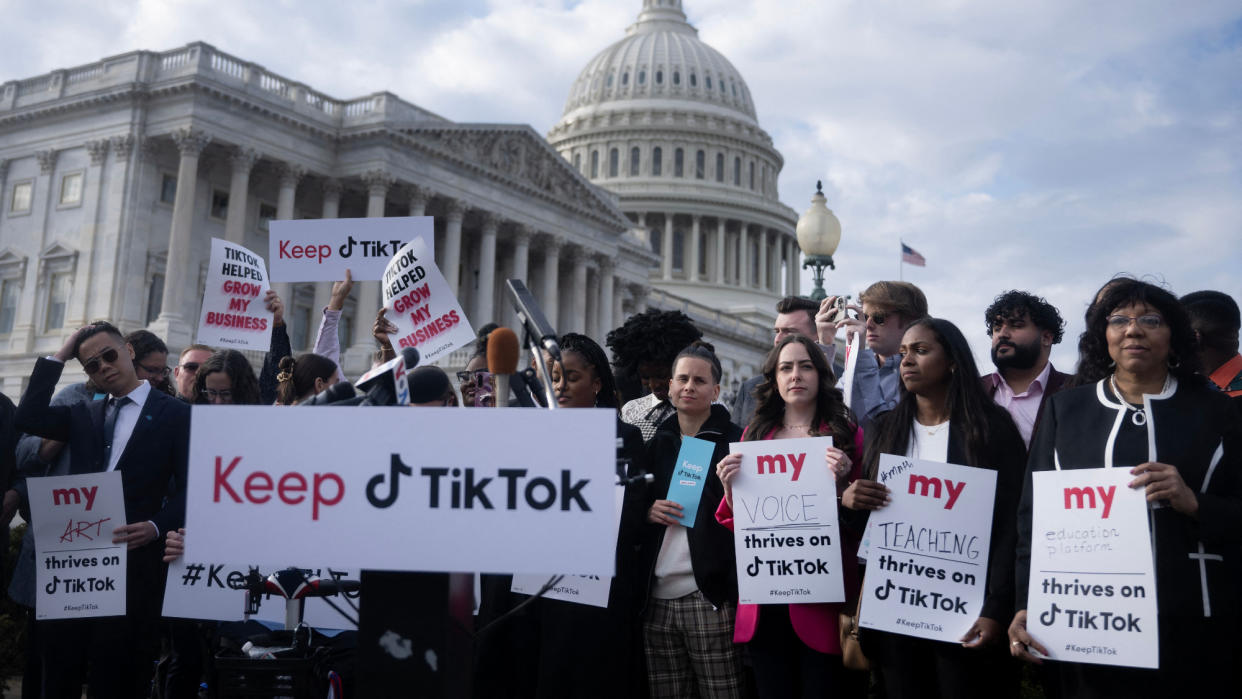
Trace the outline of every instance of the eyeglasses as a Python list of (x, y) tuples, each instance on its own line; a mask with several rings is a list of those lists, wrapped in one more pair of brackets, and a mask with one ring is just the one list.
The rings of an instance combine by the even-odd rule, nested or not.
[(147, 374), (153, 377), (164, 378), (168, 376), (170, 372), (169, 366), (161, 366), (153, 368), (140, 364), (136, 364), (136, 367), (140, 369)]
[(864, 313), (860, 314), (860, 319), (865, 323), (869, 320), (877, 326), (883, 326), (890, 314), (886, 312), (875, 312), (877, 313), (868, 314)]
[(1164, 320), (1160, 315), (1152, 314), (1147, 314), (1135, 317), (1118, 314), (1107, 316), (1107, 324), (1109, 328), (1119, 330), (1127, 330), (1132, 322), (1136, 322), (1140, 328), (1147, 330), (1155, 330), (1160, 328), (1164, 324)]
[(460, 371), (456, 372), (456, 376), (461, 384), (481, 385), (487, 381), (491, 374), (485, 368), (472, 371)]
[(188, 363), (180, 364), (179, 367), (185, 369), (187, 372), (194, 373), (197, 371), (200, 365), (199, 363), (189, 362)]
[(115, 363), (119, 356), (118, 350), (114, 348), (109, 348), (85, 362), (83, 365), (85, 372), (89, 375), (93, 375), (97, 373), (101, 370), (101, 360), (111, 365)]
[(206, 388), (201, 391), (208, 399), (219, 399), (225, 401), (231, 401), (232, 394), (231, 390), (225, 390), (219, 391), (212, 389)]

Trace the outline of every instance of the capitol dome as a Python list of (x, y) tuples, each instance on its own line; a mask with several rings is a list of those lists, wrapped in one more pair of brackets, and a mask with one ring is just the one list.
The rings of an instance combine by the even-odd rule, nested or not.
[(720, 52), (703, 42), (683, 11), (681, 0), (643, 0), (640, 13), (623, 38), (607, 47), (588, 62), (570, 88), (561, 120), (548, 132), (549, 143), (587, 179), (614, 194), (621, 209), (660, 260), (650, 271), (651, 306), (687, 310), (716, 345), (728, 375), (752, 376), (770, 345), (776, 300), (799, 289), (799, 252), (794, 234), (798, 214), (780, 202), (776, 184), (784, 161), (759, 123), (749, 87), (739, 71)]
[(606, 48), (591, 60), (573, 83), (564, 111), (567, 119), (579, 110), (588, 110), (610, 102), (655, 103), (662, 101), (693, 102), (696, 109), (705, 109), (731, 115), (757, 125), (756, 115), (749, 89), (736, 68), (718, 51), (698, 39), (698, 32), (687, 21), (679, 2), (646, 2), (636, 22), (628, 28), (626, 37)]

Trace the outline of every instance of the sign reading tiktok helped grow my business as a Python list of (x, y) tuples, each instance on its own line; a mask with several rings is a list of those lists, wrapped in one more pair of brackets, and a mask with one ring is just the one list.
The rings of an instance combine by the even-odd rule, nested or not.
[(124, 615), (126, 611), (126, 580), (127, 546), (112, 543), (113, 530), (126, 523), (121, 473), (117, 471), (28, 479), (28, 485), (35, 550), (37, 595), (37, 619), (67, 619)]
[(744, 442), (730, 444), (730, 452), (743, 454), (741, 468), (733, 482), (734, 535), (740, 602), (750, 604), (828, 602), (845, 602), (835, 483), (831, 471), (824, 461), (825, 449), (832, 445), (832, 437)]
[[(266, 351), (270, 349), (273, 314), (265, 309), (264, 297), (269, 287), (263, 260), (245, 248), (221, 239), (212, 239), (212, 248), (196, 341), (206, 345), (240, 350), (247, 349)], [(167, 283), (177, 283), (170, 279)]]
[(347, 268), (354, 282), (382, 280), (384, 270), (395, 253), (404, 245), (415, 238), (422, 238), (427, 244), (429, 254), (434, 252), (433, 217), (394, 217), (274, 220), (270, 222), (269, 270), (272, 282), (298, 282), (335, 281), (343, 279)]
[(419, 351), (420, 364), (428, 364), (475, 339), (474, 334), (460, 304), (432, 258), (430, 249), (422, 238), (417, 238), (401, 248), (385, 268), (382, 282), (384, 305), (388, 312), (387, 318), (396, 325), (398, 331), (389, 338), (396, 349), (412, 347)]
[(870, 554), (862, 596), (859, 626), (947, 642), (959, 642), (980, 615), (984, 601), (996, 480), (995, 471), (884, 454), (880, 455), (878, 480), (889, 487), (891, 503), (869, 514)]
[(1133, 477), (1126, 468), (1091, 469), (1033, 472), (1033, 512), (1027, 622), (1028, 632), (1047, 649), (1052, 660), (1149, 668), (1158, 668), (1159, 654), (1156, 589), (1145, 491), (1128, 487)]

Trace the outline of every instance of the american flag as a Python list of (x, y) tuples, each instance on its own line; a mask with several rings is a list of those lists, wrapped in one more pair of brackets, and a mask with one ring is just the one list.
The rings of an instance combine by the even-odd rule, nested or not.
[(926, 264), (926, 259), (919, 253), (911, 248), (903, 242), (901, 245), (902, 251), (902, 262), (915, 266), (924, 267)]

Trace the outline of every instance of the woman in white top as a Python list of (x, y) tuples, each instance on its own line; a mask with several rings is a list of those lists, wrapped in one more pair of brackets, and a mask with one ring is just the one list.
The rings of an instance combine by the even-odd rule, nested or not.
[(874, 480), (881, 454), (904, 455), (913, 458), (987, 468), (997, 471), (986, 595), (981, 614), (958, 645), (895, 634), (863, 630), (861, 638), (865, 653), (882, 676), (889, 697), (1012, 697), (1017, 691), (1016, 667), (1008, 660), (1005, 631), (1014, 603), (1013, 553), (1016, 524), (1014, 515), (1021, 492), (1026, 452), (1024, 442), (1008, 414), (989, 399), (983, 388), (969, 344), (955, 325), (943, 319), (925, 318), (909, 325), (899, 348), (900, 400), (893, 410), (878, 417), (867, 434), (864, 452), (864, 479), (856, 480), (842, 495), (842, 505), (853, 510), (875, 510), (888, 503), (888, 488)]

